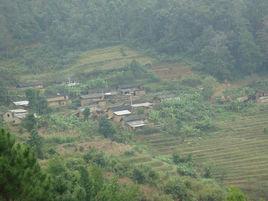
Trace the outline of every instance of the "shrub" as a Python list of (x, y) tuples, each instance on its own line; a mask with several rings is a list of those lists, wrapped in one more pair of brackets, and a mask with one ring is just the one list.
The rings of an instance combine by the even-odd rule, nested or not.
[(192, 162), (192, 156), (193, 155), (189, 154), (185, 157), (181, 157), (178, 153), (173, 153), (172, 158), (173, 163), (177, 165), (180, 163), (185, 163)]
[(144, 166), (138, 166), (134, 168), (132, 172), (132, 179), (141, 184), (148, 183), (153, 183), (158, 179), (158, 175), (155, 171), (150, 168), (152, 167)]
[(191, 164), (187, 163), (188, 164), (181, 164), (177, 166), (177, 173), (183, 176), (186, 176), (197, 177), (197, 173), (196, 171)]
[(167, 184), (165, 184), (164, 189), (165, 193), (170, 194), (171, 194), (174, 199), (179, 200), (188, 200), (188, 194), (186, 185), (180, 180), (179, 179), (175, 179), (167, 182)]
[(96, 149), (91, 149), (93, 150), (88, 151), (83, 157), (86, 162), (89, 163), (93, 163), (101, 167), (105, 167), (107, 164), (107, 159), (105, 157), (104, 153), (102, 152), (97, 151)]
[(227, 201), (247, 201), (247, 197), (245, 195), (241, 190), (237, 188), (232, 187), (228, 189)]

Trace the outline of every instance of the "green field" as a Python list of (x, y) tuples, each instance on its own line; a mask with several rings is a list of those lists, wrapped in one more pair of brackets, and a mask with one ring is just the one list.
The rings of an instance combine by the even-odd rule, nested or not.
[(29, 74), (25, 74), (19, 75), (19, 79), (25, 81), (25, 80), (32, 81), (53, 81), (61, 79), (66, 79), (71, 76), (88, 73), (95, 71), (109, 70), (121, 68), (130, 63), (134, 60), (142, 64), (151, 64), (156, 61), (152, 58), (132, 49), (125, 46), (114, 46), (110, 47), (87, 51), (83, 53), (78, 57), (74, 63), (69, 65), (63, 69), (47, 71), (36, 75)]
[(211, 166), (213, 171), (213, 176), (218, 179), (223, 181), (225, 184), (237, 186), (248, 192), (253, 198), (263, 197), (268, 198), (268, 134), (264, 132), (264, 129), (268, 127), (268, 106), (264, 106), (260, 111), (245, 115), (237, 115), (223, 119), (216, 119), (217, 132), (211, 133), (201, 138), (202, 137), (191, 138), (182, 143), (179, 137), (169, 136), (165, 134), (150, 134), (138, 139), (145, 143), (151, 148), (151, 152), (160, 156), (170, 157), (174, 151), (182, 155), (192, 154), (194, 160), (203, 166)]

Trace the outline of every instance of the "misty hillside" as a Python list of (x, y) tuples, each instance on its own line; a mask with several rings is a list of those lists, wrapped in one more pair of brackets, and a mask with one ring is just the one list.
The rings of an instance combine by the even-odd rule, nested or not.
[(21, 1), (17, 0), (11, 1), (2, 0), (0, 8), (0, 25), (1, 29), (0, 38), (1, 42), (0, 49), (2, 59), (18, 57), (22, 67), (35, 72), (43, 71), (47, 68), (60, 68), (68, 64), (77, 56), (77, 52), (94, 48), (109, 46), (122, 43), (147, 50), (153, 54), (159, 54), (164, 59), (178, 60), (185, 58), (192, 60), (198, 70), (211, 74), (222, 80), (250, 74), (267, 70), (267, 58), (268, 24), (267, 20), (268, 4), (266, 0), (255, 1), (251, 0), (241, 0), (237, 1), (229, 0), (220, 1), (168, 0), (129, 0), (67, 1), (62, 0), (56, 1), (51, 0)]
[(268, 0), (45, 0), (0, 0), (0, 201), (263, 201), (268, 200), (268, 12)]

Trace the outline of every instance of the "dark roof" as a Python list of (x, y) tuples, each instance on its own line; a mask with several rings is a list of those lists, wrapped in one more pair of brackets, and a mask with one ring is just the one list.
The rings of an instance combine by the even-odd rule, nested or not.
[(39, 82), (34, 82), (36, 83), (21, 83), (17, 84), (17, 86), (15, 87), (19, 88), (34, 87), (39, 86), (43, 86), (43, 83)]
[(126, 122), (135, 121), (141, 120), (145, 120), (146, 118), (146, 116), (142, 114), (140, 115), (131, 115), (126, 117), (125, 116), (123, 120)]
[(142, 87), (138, 85), (121, 85), (117, 88), (121, 90), (132, 89), (138, 89)]
[(131, 106), (129, 105), (122, 105), (118, 106), (113, 106), (108, 108), (113, 111), (113, 112), (125, 110), (131, 110)]
[(102, 93), (93, 93), (95, 94), (81, 95), (80, 98), (83, 99), (90, 99), (99, 98), (103, 98), (104, 94)]

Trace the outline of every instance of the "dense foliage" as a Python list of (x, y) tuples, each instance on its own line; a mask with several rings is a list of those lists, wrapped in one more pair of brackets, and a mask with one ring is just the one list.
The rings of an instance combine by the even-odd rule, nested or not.
[(179, 135), (183, 137), (200, 134), (202, 131), (206, 131), (212, 127), (211, 120), (212, 111), (210, 107), (207, 103), (203, 101), (203, 97), (200, 94), (197, 93), (193, 94), (181, 94), (179, 97), (163, 101), (158, 107), (150, 112), (150, 116), (151, 120), (158, 124), (167, 132), (174, 135)]
[(66, 65), (77, 55), (77, 51), (120, 43), (126, 43), (152, 50), (164, 55), (168, 55), (174, 58), (188, 57), (198, 62), (197, 67), (201, 70), (209, 73), (221, 79), (231, 78), (239, 73), (248, 74), (263, 70), (267, 71), (268, 45), (268, 2), (264, 0), (255, 1), (251, 0), (234, 1), (230, 0), (219, 1), (171, 0), (96, 0), (86, 1), (82, 0), (76, 1), (72, 0), (68, 1), (63, 0), (55, 1), (51, 0), (23, 1), (16, 0), (12, 1), (1, 0), (0, 13), (0, 53), (2, 58), (20, 58), (20, 65), (32, 72), (36, 72)]
[(1, 129), (0, 134), (0, 196), (0, 200), (6, 200), (4, 201), (13, 200), (38, 201), (50, 199), (50, 194), (46, 194), (49, 190), (50, 186), (50, 180), (46, 174), (41, 170), (38, 164), (34, 154), (28, 147), (21, 144), (16, 144), (13, 136)]
[(135, 186), (124, 186), (120, 185), (114, 180), (111, 181), (104, 178), (99, 168), (91, 166), (87, 168), (85, 163), (81, 160), (63, 160), (60, 158), (55, 158), (50, 160), (46, 171), (41, 169), (36, 159), (34, 154), (29, 147), (21, 144), (16, 144), (14, 137), (5, 131), (1, 129), (0, 136), (0, 200), (7, 201), (11, 200), (32, 201), (52, 200), (67, 201), (77, 201), (100, 200), (104, 201), (112, 200), (116, 201), (127, 200), (133, 201), (138, 200), (140, 196), (138, 190)]

